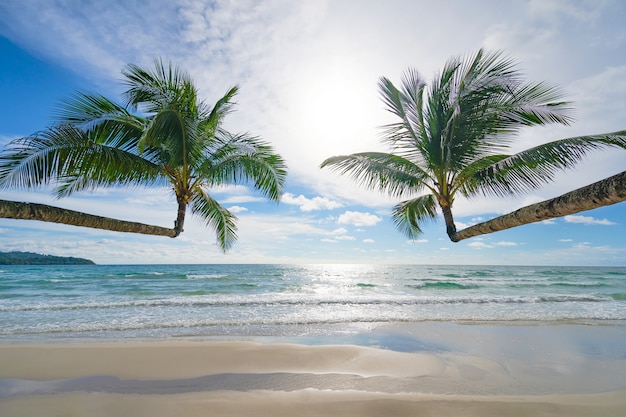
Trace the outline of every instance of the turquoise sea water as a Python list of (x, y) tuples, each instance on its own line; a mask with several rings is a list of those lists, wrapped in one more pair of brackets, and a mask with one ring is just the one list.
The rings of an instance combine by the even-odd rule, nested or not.
[(86, 266), (0, 266), (0, 340), (15, 341), (145, 339), (175, 337), (245, 338), (250, 337), (306, 337), (356, 334), (383, 324), (439, 323), (522, 324), (626, 324), (626, 267), (562, 267), (363, 265), (90, 265)]

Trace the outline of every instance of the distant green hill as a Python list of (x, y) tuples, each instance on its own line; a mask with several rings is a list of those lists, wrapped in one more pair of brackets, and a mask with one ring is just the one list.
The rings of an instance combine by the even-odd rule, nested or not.
[(91, 265), (96, 264), (92, 261), (87, 259), (70, 257), (63, 257), (57, 256), (36, 254), (36, 253), (13, 251), (15, 252), (0, 252), (0, 265)]

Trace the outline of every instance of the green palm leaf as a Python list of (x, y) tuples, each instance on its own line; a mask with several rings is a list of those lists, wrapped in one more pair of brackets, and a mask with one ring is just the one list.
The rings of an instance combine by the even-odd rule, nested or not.
[(589, 151), (611, 147), (626, 149), (626, 131), (619, 131), (613, 133), (581, 136), (563, 139), (543, 144), (504, 158), (478, 172), (472, 180), (484, 194), (502, 196), (522, 193), (536, 188), (551, 181), (557, 171), (571, 168), (585, 156)]
[(191, 209), (193, 213), (203, 219), (207, 226), (211, 227), (216, 233), (219, 246), (225, 252), (233, 245), (237, 238), (236, 216), (223, 207), (207, 193), (198, 187), (194, 191), (194, 195), (192, 201)]
[(436, 218), (436, 208), (437, 202), (431, 193), (417, 198), (401, 202), (393, 208), (392, 219), (397, 228), (410, 239), (415, 239), (422, 233), (421, 224), (428, 220), (432, 220)]
[(220, 145), (212, 151), (213, 158), (200, 168), (200, 172), (207, 178), (211, 186), (224, 183), (237, 184), (252, 183), (255, 188), (259, 190), (271, 200), (278, 201), (282, 193), (282, 189), (286, 178), (286, 166), (282, 158), (274, 153), (270, 146), (257, 138), (246, 135), (234, 135), (227, 134), (219, 136), (215, 143)]
[(122, 72), (125, 78), (125, 83), (128, 88), (125, 93), (126, 99), (126, 104), (149, 114), (153, 114), (168, 108), (173, 108), (192, 117), (196, 117), (198, 113), (198, 102), (196, 89), (189, 75), (185, 72), (175, 67), (170, 63), (167, 68), (160, 58), (154, 59), (154, 72), (130, 63)]
[(235, 104), (233, 101), (234, 97), (238, 94), (239, 88), (235, 86), (229, 89), (223, 97), (219, 99), (213, 107), (209, 107), (204, 113), (208, 113), (206, 117), (203, 117), (199, 127), (204, 134), (210, 136), (214, 136), (218, 131), (226, 115), (232, 111)]
[(426, 181), (430, 178), (428, 173), (417, 165), (398, 155), (383, 153), (369, 152), (349, 155), (330, 157), (321, 164), (321, 168), (328, 167), (342, 174), (348, 174), (359, 183), (368, 188), (374, 188), (394, 196), (401, 196), (407, 193), (414, 192), (426, 186)]
[(37, 135), (12, 141), (0, 157), (0, 176), (4, 187), (25, 188), (57, 183), (55, 194), (59, 197), (68, 195), (72, 192), (87, 189), (94, 189), (100, 186), (154, 184), (158, 182), (161, 169), (149, 161), (127, 150), (114, 146), (120, 142), (115, 134), (104, 140), (94, 140), (93, 135), (68, 125), (61, 125), (44, 131)]
[(142, 129), (145, 123), (145, 119), (128, 111), (125, 107), (123, 107), (103, 96), (95, 93), (79, 93), (61, 101), (61, 106), (54, 112), (54, 119), (57, 124), (69, 124), (87, 130), (91, 130), (108, 122), (114, 122), (117, 124), (125, 124), (138, 130)]

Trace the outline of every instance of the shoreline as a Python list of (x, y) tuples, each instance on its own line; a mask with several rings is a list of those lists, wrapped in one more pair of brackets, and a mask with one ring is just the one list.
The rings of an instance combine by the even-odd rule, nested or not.
[(464, 325), (448, 323), (414, 323), (379, 327), (352, 337), (313, 340), (281, 338), (261, 340), (137, 340), (73, 342), (0, 343), (0, 414), (16, 416), (45, 415), (81, 416), (85, 415), (188, 416), (218, 415), (245, 416), (335, 415), (339, 416), (400, 415), (524, 416), (528, 415), (621, 416), (626, 406), (626, 326), (549, 325), (543, 326)]
[[(88, 333), (78, 331), (75, 336), (61, 335), (54, 333), (40, 333), (12, 335), (8, 334), (0, 335), (0, 345), (75, 344), (121, 343), (165, 341), (217, 342), (230, 341), (273, 343), (283, 342), (308, 345), (331, 344), (354, 344), (360, 346), (374, 346), (370, 343), (364, 343), (361, 336), (376, 332), (382, 329), (391, 329), (391, 339), (398, 336), (393, 333), (415, 333), (411, 328), (429, 327), (434, 328), (449, 326), (455, 326), (461, 328), (478, 328), (482, 327), (503, 328), (551, 328), (555, 327), (606, 328), (626, 328), (626, 320), (604, 319), (525, 320), (452, 320), (388, 321), (337, 323), (284, 324), (284, 332), (278, 334), (265, 332), (254, 325), (232, 325), (230, 331), (214, 333), (209, 329), (205, 332), (200, 332), (148, 335), (135, 335), (129, 330), (112, 331)], [(302, 330), (309, 325), (313, 330), (304, 334)], [(382, 346), (388, 349), (395, 350), (392, 342), (391, 346)], [(624, 331), (624, 341), (626, 344), (626, 330)], [(272, 324), (273, 327), (280, 327), (280, 324)]]

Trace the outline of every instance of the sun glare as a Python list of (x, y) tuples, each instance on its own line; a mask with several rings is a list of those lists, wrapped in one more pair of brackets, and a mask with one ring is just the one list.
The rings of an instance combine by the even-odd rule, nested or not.
[(317, 148), (325, 157), (340, 153), (354, 152), (371, 148), (368, 144), (376, 141), (377, 131), (377, 119), (382, 111), (377, 95), (376, 82), (375, 78), (362, 75), (355, 66), (337, 64), (321, 68), (313, 72), (306, 82), (300, 84), (297, 93), (299, 106), (294, 110), (295, 116), (305, 130), (304, 134), (315, 143), (319, 144)]

